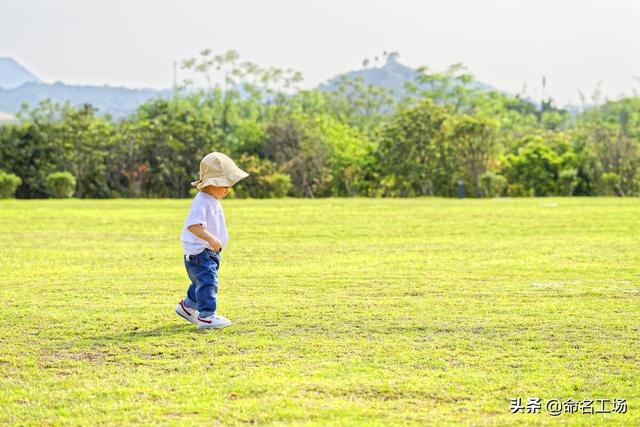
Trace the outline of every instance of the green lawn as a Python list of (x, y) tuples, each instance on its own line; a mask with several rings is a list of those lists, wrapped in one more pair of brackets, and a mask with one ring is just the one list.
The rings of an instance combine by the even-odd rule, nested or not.
[[(232, 241), (221, 255), (219, 313), (233, 320), (233, 327), (218, 331), (199, 331), (172, 312), (188, 286), (179, 239), (189, 200), (80, 200), (0, 201), (0, 425), (99, 424), (221, 425), (254, 424), (336, 425), (457, 424), (469, 425), (572, 424), (640, 425), (640, 199), (532, 199), (450, 200), (428, 199), (225, 200), (223, 204)], [(544, 412), (546, 400), (627, 398), (627, 414), (563, 415), (552, 417)], [(542, 414), (509, 414), (511, 397), (541, 397)]]

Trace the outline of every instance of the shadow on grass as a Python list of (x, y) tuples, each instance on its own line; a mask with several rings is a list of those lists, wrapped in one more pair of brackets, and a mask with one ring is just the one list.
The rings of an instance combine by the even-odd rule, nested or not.
[(84, 340), (93, 344), (112, 344), (116, 342), (125, 343), (133, 343), (142, 341), (150, 338), (161, 337), (184, 336), (185, 334), (198, 332), (197, 328), (193, 325), (180, 325), (175, 324), (171, 325), (166, 325), (151, 329), (139, 329), (137, 328), (115, 333), (94, 336), (89, 339)]

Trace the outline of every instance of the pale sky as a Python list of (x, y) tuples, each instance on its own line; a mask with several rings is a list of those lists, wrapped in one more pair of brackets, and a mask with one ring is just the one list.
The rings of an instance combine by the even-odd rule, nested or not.
[(218, 53), (231, 49), (237, 50), (242, 58), (263, 65), (302, 71), (307, 86), (313, 86), (343, 72), (361, 67), (363, 59), (381, 55), (384, 50), (400, 52), (400, 62), (413, 67), (425, 65), (435, 70), (442, 70), (452, 63), (461, 62), (482, 82), (504, 91), (518, 94), (526, 83), (528, 95), (536, 99), (540, 96), (541, 78), (547, 76), (547, 92), (561, 105), (579, 102), (578, 89), (590, 95), (601, 81), (603, 93), (611, 98), (640, 89), (640, 83), (632, 77), (640, 75), (640, 0), (269, 0), (0, 0), (0, 56), (12, 56), (46, 82), (62, 81), (71, 84), (104, 84), (137, 87), (167, 88), (172, 85), (172, 62), (195, 56), (206, 47)]

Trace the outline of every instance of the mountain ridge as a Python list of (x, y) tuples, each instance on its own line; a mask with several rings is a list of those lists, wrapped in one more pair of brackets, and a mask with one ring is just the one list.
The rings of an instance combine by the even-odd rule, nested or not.
[[(386, 56), (386, 62), (383, 66), (369, 68), (365, 66), (363, 69), (350, 71), (338, 75), (317, 86), (322, 90), (334, 90), (341, 78), (347, 77), (349, 79), (361, 78), (364, 83), (384, 87), (392, 91), (393, 96), (399, 99), (408, 93), (405, 88), (405, 82), (415, 82), (415, 78), (420, 74), (418, 70), (402, 64), (397, 60), (398, 55), (394, 52)], [(484, 83), (477, 81), (473, 81), (470, 86), (483, 90), (491, 91), (496, 89)], [(425, 83), (423, 89), (429, 87)]]
[(27, 103), (32, 108), (45, 99), (50, 99), (54, 102), (61, 103), (69, 102), (73, 105), (90, 104), (97, 109), (98, 113), (108, 114), (115, 118), (122, 118), (134, 112), (138, 106), (153, 98), (167, 96), (173, 92), (169, 89), (164, 90), (148, 89), (135, 89), (105, 85), (101, 86), (85, 85), (70, 85), (58, 82), (52, 84), (37, 82), (27, 82), (18, 87), (10, 89), (0, 89), (0, 111), (15, 113), (19, 111), (23, 103)]
[(7, 89), (18, 87), (27, 82), (40, 82), (41, 80), (25, 67), (19, 63), (14, 59), (10, 57), (4, 57), (0, 56), (0, 88)]
[[(133, 112), (143, 103), (154, 98), (168, 96), (173, 93), (172, 89), (131, 88), (105, 85), (100, 86), (90, 85), (71, 85), (60, 82), (50, 83), (43, 82), (27, 69), (10, 58), (0, 58), (11, 61), (0, 62), (0, 66), (4, 63), (8, 69), (14, 66), (18, 66), (17, 70), (23, 72), (5, 78), (0, 72), (0, 111), (11, 114), (17, 113), (25, 102), (32, 108), (42, 100), (50, 99), (54, 102), (61, 103), (69, 102), (73, 105), (90, 104), (96, 108), (100, 114), (108, 114), (117, 119), (125, 117)], [(414, 80), (419, 71), (398, 62), (396, 53), (386, 55), (386, 63), (379, 67), (365, 67), (359, 70), (353, 70), (338, 75), (315, 87), (321, 90), (333, 90), (341, 78), (362, 78), (364, 83), (387, 88), (398, 99), (407, 94), (404, 87), (406, 82)], [(494, 90), (488, 85), (475, 81), (471, 85), (486, 90)], [(16, 86), (8, 84), (23, 80), (21, 84)], [(7, 65), (12, 61), (13, 65)]]

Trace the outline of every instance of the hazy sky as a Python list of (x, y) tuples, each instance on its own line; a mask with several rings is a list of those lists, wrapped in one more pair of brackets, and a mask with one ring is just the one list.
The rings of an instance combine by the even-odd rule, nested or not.
[(590, 95), (601, 81), (603, 93), (612, 98), (640, 89), (640, 83), (632, 77), (640, 75), (640, 0), (401, 0), (131, 0), (0, 0), (0, 56), (12, 56), (47, 82), (61, 81), (78, 84), (103, 84), (163, 88), (172, 85), (172, 62), (195, 56), (205, 47), (219, 53), (234, 48), (245, 59), (267, 66), (296, 69), (304, 73), (306, 86), (314, 85), (342, 72), (360, 67), (364, 58), (372, 58), (386, 50), (400, 52), (400, 62), (413, 67), (424, 65), (439, 71), (456, 62), (463, 62), (479, 80), (502, 90), (519, 93), (526, 83), (528, 95), (539, 97), (542, 75), (547, 75), (547, 92), (561, 104), (579, 102), (578, 89)]

